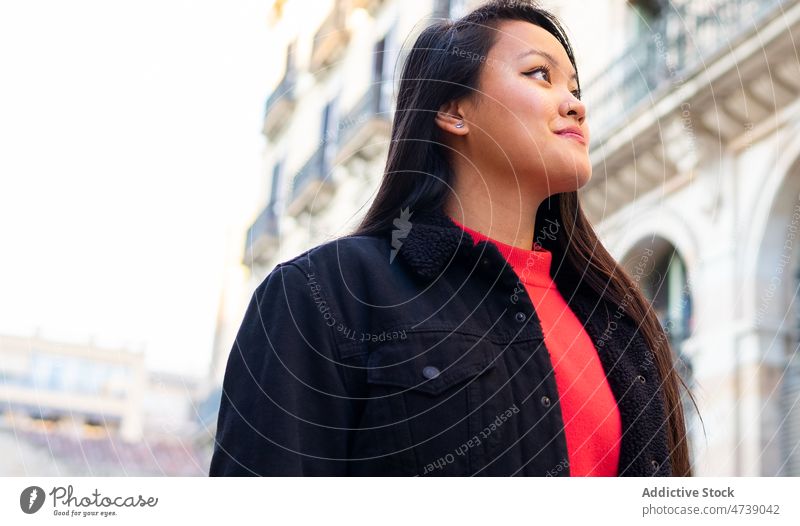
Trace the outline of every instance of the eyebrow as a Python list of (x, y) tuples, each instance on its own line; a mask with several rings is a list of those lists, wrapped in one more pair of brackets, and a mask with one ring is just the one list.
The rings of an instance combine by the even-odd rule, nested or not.
[[(542, 56), (552, 63), (557, 69), (561, 70), (558, 60), (548, 53), (543, 51), (531, 48), (518, 55), (517, 60), (519, 60), (529, 55), (535, 54)], [(577, 73), (573, 73), (569, 80), (577, 80)]]

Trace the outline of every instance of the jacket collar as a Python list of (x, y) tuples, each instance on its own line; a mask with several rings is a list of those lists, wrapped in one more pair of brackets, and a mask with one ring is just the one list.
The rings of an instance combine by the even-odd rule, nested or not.
[[(424, 210), (414, 214), (413, 209), (409, 218), (410, 228), (405, 239), (399, 238), (402, 244), (399, 250), (399, 254), (411, 267), (416, 273), (425, 278), (433, 279), (444, 269), (457, 253), (461, 253), (473, 243), (472, 238), (450, 219), (440, 208), (430, 210)], [(396, 235), (394, 230), (393, 237)]]
[[(394, 230), (392, 234), (401, 244), (397, 255), (407, 262), (415, 273), (426, 279), (435, 279), (452, 264), (465, 264), (479, 272), (486, 272), (499, 280), (501, 284), (513, 289), (518, 283), (518, 277), (495, 244), (484, 239), (475, 244), (473, 237), (452, 221), (440, 207), (431, 209), (424, 209), (416, 213), (412, 210), (408, 219), (409, 229)], [(558, 261), (554, 253), (551, 269), (551, 275), (563, 294), (573, 294), (583, 280), (573, 274), (565, 263)], [(403, 230), (407, 231), (406, 237), (401, 236)]]
[(472, 236), (452, 221), (448, 215), (440, 208), (423, 210), (408, 217), (411, 227), (398, 253), (418, 275), (428, 279), (433, 279), (440, 275), (451, 264), (467, 262), (475, 263), (482, 258), (484, 262), (480, 267), (494, 269), (506, 262), (501, 253), (493, 243), (486, 241), (481, 241), (476, 245)]

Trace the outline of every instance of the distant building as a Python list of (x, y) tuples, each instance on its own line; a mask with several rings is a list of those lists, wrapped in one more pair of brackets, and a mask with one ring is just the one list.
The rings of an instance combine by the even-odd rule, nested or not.
[(197, 432), (196, 411), (196, 399), (200, 396), (202, 381), (173, 373), (159, 372), (149, 372), (147, 379), (147, 386), (143, 399), (142, 410), (144, 417), (144, 435), (148, 437), (165, 436), (189, 436)]
[(208, 452), (192, 443), (197, 431), (194, 409), (199, 387), (197, 380), (173, 374), (147, 372), (143, 353), (98, 347), (94, 345), (56, 342), (38, 337), (0, 336), (0, 449), (5, 452), (0, 459), (0, 476), (129, 475), (149, 476), (164, 475), (203, 475), (207, 472)]
[(120, 349), (109, 349), (88, 345), (60, 343), (35, 337), (0, 336), (0, 399), (3, 403), (0, 409), (6, 416), (13, 416), (18, 423), (22, 419), (51, 422), (54, 426), (66, 427), (78, 426), (88, 431), (100, 426), (114, 430), (125, 440), (131, 442), (140, 440), (143, 435), (142, 401), (146, 387), (146, 373), (143, 354)]

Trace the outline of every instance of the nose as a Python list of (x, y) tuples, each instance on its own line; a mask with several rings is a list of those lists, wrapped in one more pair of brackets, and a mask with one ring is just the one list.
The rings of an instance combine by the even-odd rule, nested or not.
[(563, 117), (573, 117), (582, 125), (586, 117), (586, 109), (585, 104), (571, 93), (570, 92), (568, 99), (562, 102), (559, 109), (560, 113)]

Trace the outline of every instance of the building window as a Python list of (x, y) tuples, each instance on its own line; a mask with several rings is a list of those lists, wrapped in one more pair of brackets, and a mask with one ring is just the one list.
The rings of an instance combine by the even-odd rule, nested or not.
[(282, 205), (282, 187), (284, 172), (284, 162), (282, 158), (276, 162), (273, 166), (270, 192), (268, 205), (276, 215), (280, 214), (280, 209)]
[(640, 281), (643, 292), (651, 304), (669, 340), (671, 346), (677, 357), (678, 371), (687, 385), (691, 385), (692, 369), (690, 361), (683, 352), (683, 343), (690, 336), (692, 321), (692, 302), (686, 276), (686, 268), (683, 260), (671, 244), (662, 239), (657, 241), (653, 250), (653, 268)]
[[(376, 90), (381, 95), (383, 90), (386, 47), (386, 36), (377, 42), (374, 47), (373, 54), (372, 88)], [(376, 114), (380, 112), (381, 101), (382, 97), (379, 96), (375, 98), (375, 107), (371, 109)]]
[(691, 299), (686, 280), (686, 272), (684, 262), (674, 249), (670, 247), (656, 260), (653, 270), (644, 282), (643, 291), (650, 301), (674, 348), (679, 348), (689, 335), (692, 310)]
[(338, 112), (338, 96), (329, 101), (324, 107), (321, 120), (320, 169), (319, 177), (326, 178), (328, 168), (331, 166), (336, 147), (339, 141)]
[[(641, 241), (626, 257), (623, 264), (630, 274), (637, 278), (642, 292), (650, 303), (665, 332), (675, 357), (675, 366), (678, 374), (689, 389), (693, 391), (695, 387), (693, 366), (689, 357), (685, 352), (684, 343), (691, 335), (693, 328), (693, 309), (691, 292), (685, 262), (671, 243), (659, 236)], [(691, 436), (699, 421), (694, 405), (686, 390), (680, 389), (686, 424)]]
[(663, 14), (665, 9), (661, 0), (629, 0), (627, 4), (629, 8), (628, 15), (630, 33), (634, 38), (642, 35), (648, 35), (652, 33), (654, 24)]
[(369, 109), (376, 114), (380, 114), (388, 111), (388, 102), (391, 98), (391, 91), (393, 87), (392, 80), (392, 70), (394, 66), (393, 56), (394, 34), (395, 30), (393, 26), (374, 46), (373, 53), (372, 88), (375, 90), (374, 107)]

